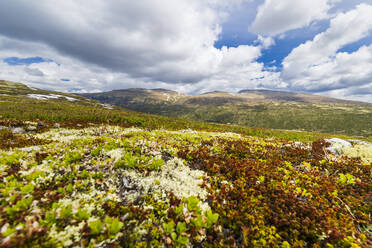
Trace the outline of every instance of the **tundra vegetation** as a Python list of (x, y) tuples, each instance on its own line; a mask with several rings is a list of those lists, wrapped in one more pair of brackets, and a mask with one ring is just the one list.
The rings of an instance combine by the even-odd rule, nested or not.
[[(38, 99), (9, 94), (0, 97), (1, 125), (0, 138), (0, 246), (5, 247), (363, 247), (371, 247), (371, 174), (372, 151), (367, 142), (339, 149), (340, 155), (334, 155), (327, 150), (328, 142), (322, 138), (335, 137), (330, 135), (248, 128), (244, 127), (201, 123), (141, 114), (116, 108), (108, 109), (98, 103), (81, 98), (77, 101), (70, 101), (66, 98)], [(25, 133), (14, 133), (14, 127), (25, 129)]]

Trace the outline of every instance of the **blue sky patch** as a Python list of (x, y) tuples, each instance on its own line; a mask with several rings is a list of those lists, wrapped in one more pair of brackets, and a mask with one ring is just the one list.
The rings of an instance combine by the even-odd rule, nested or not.
[[(267, 49), (262, 49), (262, 55), (258, 58), (257, 62), (264, 63), (265, 67), (276, 67), (277, 71), (281, 71), (282, 66), (282, 62), (289, 54), (292, 50), (301, 44), (313, 39), (318, 34), (325, 31), (329, 28), (329, 20), (324, 20), (320, 21), (317, 21), (303, 28), (293, 30), (286, 32), (284, 38), (275, 38), (275, 45)], [(251, 45), (256, 46), (257, 42), (256, 41), (258, 37), (256, 34), (249, 32), (249, 25), (256, 14), (256, 9), (252, 7), (253, 3), (244, 3), (241, 9), (235, 11), (228, 20), (227, 22), (222, 25), (222, 32), (219, 37), (219, 39), (215, 42), (214, 46), (219, 49), (224, 46), (229, 47), (237, 47), (240, 45)], [(363, 40), (361, 44), (365, 44)], [(241, 23), (247, 23), (244, 25)]]
[(343, 52), (352, 53), (357, 51), (360, 47), (365, 46), (370, 46), (368, 45), (372, 44), (372, 34), (368, 36), (353, 43), (348, 44), (343, 47), (336, 52)]
[(72, 81), (70, 79), (62, 78), (59, 80), (66, 82)]
[(25, 58), (13, 57), (9, 57), (2, 60), (9, 65), (13, 66), (22, 65), (29, 65), (35, 63), (51, 62), (54, 60), (46, 59), (45, 59), (41, 57), (31, 57)]

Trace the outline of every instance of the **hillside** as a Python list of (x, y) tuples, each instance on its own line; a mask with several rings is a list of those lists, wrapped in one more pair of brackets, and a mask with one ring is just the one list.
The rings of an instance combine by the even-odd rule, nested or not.
[[(0, 81), (0, 114), (3, 124), (0, 125), (9, 125), (7, 120), (28, 120), (48, 122), (59, 122), (62, 127), (76, 127), (77, 124), (84, 126), (91, 124), (109, 123), (127, 127), (135, 126), (153, 129), (159, 129), (178, 130), (185, 129), (202, 130), (218, 132), (234, 132), (242, 134), (263, 137), (273, 137), (290, 139), (302, 141), (313, 141), (320, 138), (332, 137), (331, 135), (316, 133), (289, 131), (283, 131), (261, 128), (252, 128), (243, 126), (191, 121), (182, 119), (170, 118), (147, 114), (140, 113), (110, 105), (106, 105), (96, 101), (80, 96), (76, 95), (30, 88), (23, 84), (4, 81)], [(53, 97), (53, 95), (67, 96), (78, 100), (69, 99), (64, 97)], [(42, 96), (35, 97), (36, 93)], [(159, 93), (164, 90), (158, 90)]]
[(101, 93), (83, 94), (83, 96), (119, 106), (136, 111), (192, 120), (219, 123), (231, 123), (253, 127), (270, 128), (290, 130), (302, 130), (329, 133), (362, 136), (368, 137), (372, 136), (372, 104), (342, 100), (314, 95), (264, 90), (245, 90), (235, 94), (224, 92), (212, 92), (199, 95), (192, 95), (180, 94), (173, 91), (158, 89), (153, 90), (141, 89), (128, 89), (126, 90), (117, 90)]
[[(0, 247), (359, 247), (366, 248), (372, 246), (371, 225), (371, 200), (372, 140), (359, 138), (333, 135), (303, 132), (284, 131), (188, 121), (134, 112), (72, 95), (29, 88), (22, 84), (0, 81), (0, 99)], [(167, 92), (177, 98), (180, 94)], [(155, 90), (161, 95), (165, 91)]]

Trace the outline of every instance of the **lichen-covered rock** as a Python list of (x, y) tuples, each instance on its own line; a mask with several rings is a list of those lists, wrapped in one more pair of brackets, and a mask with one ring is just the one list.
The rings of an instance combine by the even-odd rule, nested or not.
[(360, 158), (364, 161), (367, 162), (372, 163), (372, 145), (358, 144), (355, 145), (351, 147), (344, 147), (342, 151), (344, 155), (354, 158)]
[(325, 141), (330, 143), (331, 145), (330, 146), (326, 148), (326, 150), (335, 155), (340, 156), (344, 155), (354, 158), (360, 157), (363, 161), (370, 162), (372, 161), (372, 144), (368, 142), (352, 139), (348, 140), (348, 141), (337, 138), (333, 138), (331, 139), (325, 139)]
[(29, 131), (36, 131), (37, 129), (37, 127), (35, 126), (30, 125), (26, 127), (26, 130)]
[(25, 132), (25, 130), (23, 128), (19, 127), (15, 128), (12, 128), (11, 130), (13, 134), (24, 134)]
[(329, 139), (325, 139), (325, 141), (331, 144), (330, 146), (325, 149), (335, 155), (342, 155), (342, 150), (346, 147), (351, 147), (352, 145), (351, 143), (342, 139), (336, 138), (333, 138)]

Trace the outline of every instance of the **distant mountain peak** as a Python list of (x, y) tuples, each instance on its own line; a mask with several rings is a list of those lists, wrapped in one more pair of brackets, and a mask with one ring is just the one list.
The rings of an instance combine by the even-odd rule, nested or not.
[(149, 89), (152, 91), (161, 92), (165, 93), (169, 93), (178, 94), (178, 93), (177, 91), (161, 88), (157, 88), (153, 89)]
[(261, 89), (243, 89), (238, 92), (238, 94), (251, 93), (279, 93), (296, 94), (297, 94), (296, 92), (282, 91), (277, 90)]
[(219, 91), (217, 90), (215, 91), (206, 92), (201, 94), (199, 95), (217, 94), (233, 94), (228, 92), (223, 91)]

